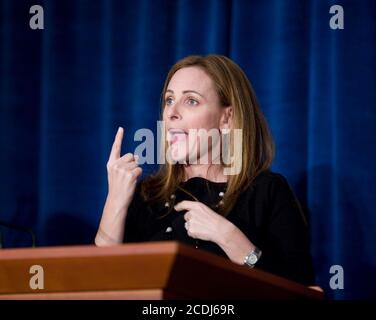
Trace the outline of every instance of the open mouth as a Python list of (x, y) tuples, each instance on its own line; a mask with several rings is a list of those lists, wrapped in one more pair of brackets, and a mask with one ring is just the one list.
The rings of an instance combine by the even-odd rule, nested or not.
[(167, 138), (171, 143), (172, 144), (178, 141), (185, 140), (187, 135), (187, 133), (185, 130), (181, 129), (169, 129), (168, 132), (168, 136)]

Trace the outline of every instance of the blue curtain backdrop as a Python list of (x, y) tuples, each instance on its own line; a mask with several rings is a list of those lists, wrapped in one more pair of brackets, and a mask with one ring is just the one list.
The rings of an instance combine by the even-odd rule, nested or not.
[[(375, 188), (376, 138), (376, 63), (376, 1), (328, 1), (324, 0), (300, 1), (273, 0), (269, 1), (98, 1), (47, 1), (1, 0), (0, 69), (0, 220), (34, 228), (40, 245), (92, 243), (101, 214), (107, 190), (106, 161), (118, 125), (124, 126), (126, 134), (122, 150), (132, 152), (139, 142), (133, 142), (133, 133), (140, 128), (155, 128), (159, 113), (160, 92), (168, 69), (175, 61), (189, 54), (223, 53), (235, 60), (246, 72), (253, 84), (276, 141), (277, 155), (272, 169), (285, 175), (309, 213), (313, 254), (318, 284), (326, 290), (329, 297), (340, 299), (375, 297), (376, 245)], [(332, 30), (329, 26), (329, 7), (338, 3), (344, 7), (345, 30)], [(12, 247), (29, 244), (26, 234), (1, 228), (4, 246)], [(40, 4), (44, 9), (44, 30), (30, 30), (30, 6)], [(344, 270), (344, 290), (329, 289), (330, 271), (332, 265), (341, 265)], [(156, 167), (144, 166), (145, 174), (150, 173)]]

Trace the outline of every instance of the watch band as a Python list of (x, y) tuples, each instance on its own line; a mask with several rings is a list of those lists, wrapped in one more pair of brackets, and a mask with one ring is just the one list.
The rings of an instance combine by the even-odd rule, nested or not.
[(255, 249), (250, 252), (244, 259), (244, 265), (246, 265), (252, 268), (254, 267), (257, 262), (260, 258), (262, 253), (262, 251), (256, 247), (255, 248)]

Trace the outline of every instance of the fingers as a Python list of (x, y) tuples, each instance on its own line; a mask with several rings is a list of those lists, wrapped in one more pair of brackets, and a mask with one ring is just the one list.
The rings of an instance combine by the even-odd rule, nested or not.
[(107, 165), (107, 167), (114, 165), (116, 166), (120, 165), (123, 166), (123, 164), (134, 162), (136, 163), (136, 165), (133, 164), (129, 166), (125, 166), (128, 168), (133, 169), (136, 167), (137, 163), (138, 159), (138, 155), (133, 155), (132, 153), (128, 153), (121, 157), (121, 146), (123, 138), (124, 133), (124, 129), (121, 127), (119, 127), (118, 131), (117, 131), (110, 155)]
[(134, 155), (131, 153), (127, 153), (119, 159), (112, 163), (112, 166), (119, 169), (127, 169), (131, 170), (136, 168), (138, 165), (138, 155)]
[(192, 217), (192, 213), (189, 211), (183, 216), (184, 218), (184, 220), (188, 222)]
[(119, 166), (121, 165), (115, 164), (113, 167), (113, 169), (116, 174), (119, 173), (123, 174), (131, 181), (136, 180), (142, 173), (142, 168), (137, 166), (132, 163), (131, 164), (123, 165)]
[(191, 210), (193, 208), (197, 205), (197, 203), (196, 201), (192, 201), (184, 200), (175, 205), (174, 208), (177, 211), (187, 210)]
[(142, 169), (141, 167), (137, 167), (131, 171), (135, 178), (137, 179), (142, 173)]
[(132, 170), (125, 170), (125, 173), (128, 180), (129, 178), (129, 181), (134, 181), (138, 179), (138, 178), (142, 173), (142, 169), (139, 167), (136, 168)]
[(119, 170), (123, 171), (123, 170), (127, 171), (131, 171), (139, 166), (138, 165), (135, 161), (126, 162), (128, 161), (122, 161), (120, 160), (122, 159), (118, 160), (113, 164), (112, 164), (111, 168), (116, 169), (114, 170)]
[(113, 145), (111, 151), (109, 159), (109, 163), (111, 163), (120, 158), (121, 150), (121, 146), (123, 138), (124, 133), (124, 129), (121, 127), (119, 127), (118, 131), (117, 131)]
[(108, 169), (111, 168), (118, 171), (126, 171), (133, 174), (134, 175), (138, 176), (142, 173), (142, 169), (139, 166), (136, 160), (138, 156), (130, 153), (128, 153), (108, 166)]
[(118, 160), (119, 162), (126, 163), (134, 161), (136, 161), (136, 157), (139, 157), (135, 155), (134, 155), (131, 153), (127, 153)]

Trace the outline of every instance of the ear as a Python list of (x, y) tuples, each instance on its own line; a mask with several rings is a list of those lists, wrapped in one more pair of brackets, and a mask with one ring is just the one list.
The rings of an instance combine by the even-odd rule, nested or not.
[(232, 106), (228, 106), (226, 107), (225, 107), (221, 117), (220, 120), (219, 128), (222, 130), (225, 129), (232, 129), (233, 127), (233, 108)]

